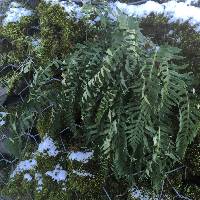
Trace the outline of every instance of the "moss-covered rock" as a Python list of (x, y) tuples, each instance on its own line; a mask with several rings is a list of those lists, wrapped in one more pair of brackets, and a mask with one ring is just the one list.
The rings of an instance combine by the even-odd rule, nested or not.
[(16, 64), (22, 60), (28, 55), (32, 48), (31, 43), (31, 34), (33, 34), (30, 29), (36, 22), (36, 18), (32, 16), (28, 16), (30, 17), (23, 17), (19, 23), (9, 23), (8, 25), (0, 27), (0, 38), (3, 43), (1, 46), (0, 52), (5, 54), (6, 51), (7, 53), (7, 63), (13, 64), (15, 63)]
[[(88, 158), (88, 161), (74, 160), (68, 157), (67, 153), (62, 151), (62, 147), (59, 143), (54, 141), (49, 137), (46, 136), (42, 141), (39, 146), (37, 151), (31, 155), (34, 149), (29, 149), (30, 153), (23, 157), (25, 160), (19, 163), (16, 168), (11, 174), (11, 178), (6, 188), (2, 189), (2, 193), (6, 196), (14, 197), (16, 199), (23, 199), (25, 194), (27, 194), (26, 199), (29, 196), (37, 200), (41, 200), (45, 199), (52, 200), (59, 199), (57, 200), (67, 199), (71, 200), (73, 199), (92, 200), (95, 198), (99, 199), (99, 200), (103, 198), (102, 193), (102, 189), (105, 178), (105, 173), (97, 157)], [(33, 167), (30, 167), (30, 163), (34, 163)], [(85, 151), (80, 151), (84, 154)], [(70, 149), (69, 154), (70, 156)]]
[(84, 38), (85, 34), (84, 30), (85, 28), (81, 22), (76, 22), (70, 18), (68, 14), (65, 12), (63, 8), (58, 5), (54, 5), (48, 4), (41, 2), (37, 8), (39, 17), (41, 36), (42, 54), (44, 59), (50, 58), (53, 59), (57, 58), (61, 58), (67, 55), (73, 47), (75, 42), (80, 41), (86, 38)]
[(66, 53), (69, 52), (70, 46), (72, 45), (70, 41), (72, 33), (72, 21), (69, 19), (67, 19), (67, 15), (61, 7), (57, 5), (53, 6), (44, 4), (45, 3), (41, 3), (38, 8), (38, 10), (40, 21), (41, 39), (42, 47), (42, 51), (44, 55), (44, 56), (52, 58), (56, 58), (56, 57)]

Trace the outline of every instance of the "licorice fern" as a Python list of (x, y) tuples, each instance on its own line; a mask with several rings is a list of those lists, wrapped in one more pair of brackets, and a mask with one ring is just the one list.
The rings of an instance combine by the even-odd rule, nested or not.
[[(64, 60), (50, 61), (50, 65), (32, 68), (28, 95), (23, 103), (27, 106), (19, 106), (23, 113), (33, 113), (35, 125), (44, 113), (46, 108), (50, 107), (51, 117), (54, 129), (50, 131), (56, 132), (67, 127), (72, 131), (77, 138), (80, 134), (84, 135), (88, 142), (101, 152), (104, 156), (112, 161), (112, 168), (117, 177), (124, 177), (132, 181), (135, 174), (142, 178), (150, 177), (153, 185), (157, 189), (166, 172), (175, 162), (183, 158), (188, 145), (192, 142), (199, 130), (199, 112), (193, 108), (188, 90), (190, 82), (190, 77), (185, 68), (178, 65), (180, 57), (178, 49), (167, 46), (162, 46), (158, 49), (142, 34), (135, 19), (122, 15), (118, 17), (118, 21), (102, 34), (102, 30), (98, 31), (94, 39), (88, 40), (81, 44), (77, 44)], [(15, 127), (20, 127), (15, 131), (23, 133), (34, 125), (24, 122), (30, 118), (16, 118), (11, 124), (15, 123)], [(57, 120), (62, 115), (63, 122)], [(55, 128), (59, 122), (61, 125)]]

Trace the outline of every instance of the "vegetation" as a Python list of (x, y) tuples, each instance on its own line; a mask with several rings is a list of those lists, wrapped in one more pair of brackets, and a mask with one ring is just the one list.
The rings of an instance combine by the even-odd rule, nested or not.
[[(6, 153), (1, 153), (0, 172), (4, 176), (1, 192), (16, 199), (27, 199), (31, 197), (38, 200), (49, 199), (105, 199), (109, 196), (113, 199), (131, 199), (130, 188), (136, 184), (152, 192), (153, 199), (157, 194), (166, 193), (172, 200), (178, 191), (193, 199), (198, 199), (199, 191), (199, 186), (195, 178), (200, 176), (199, 138), (200, 114), (198, 107), (199, 96), (198, 91), (199, 64), (198, 59), (194, 61), (194, 53), (189, 54), (188, 44), (192, 45), (194, 41), (199, 41), (199, 34), (194, 32), (190, 39), (186, 39), (192, 30), (189, 26), (174, 24), (175, 35), (183, 28), (181, 44), (177, 44), (173, 41), (164, 39), (170, 28), (163, 16), (151, 16), (140, 21), (120, 13), (113, 22), (109, 17), (109, 8), (85, 4), (83, 8), (87, 15), (79, 20), (72, 17), (58, 5), (52, 5), (42, 1), (36, 5), (34, 16), (25, 16), (18, 23), (9, 23), (0, 27), (0, 39), (2, 44), (0, 62), (0, 80), (1, 88), (5, 88), (8, 96), (1, 106), (1, 111), (7, 114), (0, 116), (0, 121), (4, 119), (6, 123), (0, 126), (1, 131), (4, 136), (2, 144), (6, 149)], [(69, 160), (69, 151), (94, 151), (94, 157), (87, 163)], [(53, 140), (59, 152), (54, 156), (39, 153), (38, 146), (49, 137)], [(13, 171), (20, 161), (33, 159), (38, 163), (35, 167), (18, 174), (12, 177)], [(59, 162), (61, 170), (67, 171), (67, 181), (60, 182), (46, 175), (47, 171), (52, 171)], [(153, 22), (153, 28), (163, 25), (167, 27), (163, 34), (157, 35), (147, 25)], [(38, 173), (43, 178), (42, 189), (38, 189)], [(32, 177), (30, 181), (24, 178), (27, 173)], [(99, 14), (101, 19), (95, 21)], [(177, 171), (181, 175), (174, 176)], [(83, 172), (89, 173), (84, 177)]]

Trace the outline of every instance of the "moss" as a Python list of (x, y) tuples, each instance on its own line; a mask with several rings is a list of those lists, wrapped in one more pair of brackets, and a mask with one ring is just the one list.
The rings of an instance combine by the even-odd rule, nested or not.
[(56, 189), (55, 186), (52, 191), (50, 191), (48, 195), (46, 195), (43, 193), (35, 193), (35, 200), (42, 200), (46, 199), (51, 200), (64, 200), (62, 199), (68, 200), (72, 200), (72, 198), (71, 194), (66, 191), (59, 190), (59, 188)]
[(192, 176), (196, 176), (200, 177), (200, 144), (199, 146), (200, 142), (200, 136), (198, 136), (193, 143), (194, 144), (191, 144), (186, 153), (185, 163), (187, 167), (189, 172)]
[[(0, 54), (1, 75), (5, 86), (7, 86), (11, 94), (14, 92), (16, 87), (22, 83), (27, 84), (22, 81), (32, 79), (33, 69), (41, 68), (42, 70), (49, 62), (49, 60), (53, 60), (57, 58), (62, 58), (72, 51), (76, 43), (84, 41), (86, 38), (86, 25), (82, 22), (76, 22), (72, 19), (68, 17), (68, 14), (64, 10), (64, 9), (57, 5), (53, 6), (49, 4), (45, 4), (42, 0), (37, 7), (35, 11), (33, 16), (22, 17), (19, 23), (10, 23), (5, 26), (0, 26), (0, 42), (4, 45), (0, 45)], [(32, 43), (34, 39), (39, 39), (40, 43), (39, 47), (35, 48)], [(52, 76), (60, 76), (56, 74), (59, 70), (51, 70)], [(25, 65), (30, 65), (30, 67), (23, 70)]]
[(76, 194), (74, 193), (78, 194), (80, 200), (81, 199), (85, 199), (92, 200), (95, 198), (99, 199), (101, 198), (102, 186), (102, 179), (100, 176), (100, 174), (95, 176), (94, 178), (92, 177), (83, 177), (76, 175), (74, 175), (72, 174), (69, 179), (68, 185), (67, 185), (69, 190), (73, 193)]
[[(1, 64), (1, 79), (4, 85), (4, 87), (7, 87), (8, 91), (10, 94), (14, 94), (17, 90), (17, 88), (23, 89), (24, 85), (25, 87), (22, 71), (21, 71), (24, 66), (24, 60), (26, 60), (29, 56), (29, 59), (32, 51), (33, 53), (33, 48), (31, 43), (32, 39), (32, 36), (30, 36), (30, 30), (29, 30), (34, 24), (36, 20), (36, 18), (32, 16), (28, 17), (23, 17), (19, 23), (10, 23), (6, 26), (1, 26), (0, 29), (0, 39), (3, 44), (0, 49), (1, 56), (0, 60)], [(28, 63), (26, 63), (27, 65), (28, 67)]]
[[(83, 163), (75, 161), (68, 161), (68, 168), (70, 175), (69, 177), (67, 186), (70, 191), (74, 194), (74, 193), (78, 194), (78, 199), (87, 200), (99, 199), (99, 200), (103, 198), (102, 195), (102, 191), (103, 185), (105, 178), (105, 172), (103, 166), (103, 161), (99, 160), (99, 158), (95, 157), (94, 157), (87, 163)], [(92, 176), (82, 176), (75, 173), (73, 172), (75, 171), (84, 173), (88, 173)]]
[(41, 36), (43, 51), (44, 56), (54, 58), (58, 55), (62, 54), (63, 52), (67, 53), (69, 49), (70, 45), (69, 40), (71, 28), (71, 21), (66, 20), (66, 15), (62, 8), (61, 7), (57, 5), (53, 6), (49, 6), (43, 3), (39, 5), (38, 10), (40, 17)]
[(10, 180), (7, 184), (7, 186), (2, 189), (1, 190), (1, 194), (8, 197), (13, 198), (17, 200), (26, 200), (31, 199), (30, 196), (33, 192), (34, 189), (32, 183), (23, 180), (23, 176), (21, 175), (16, 175), (15, 178)]
[[(69, 53), (73, 46), (75, 40), (76, 42), (79, 38), (81, 33), (80, 34), (80, 29), (83, 28), (80, 24), (73, 22), (73, 20), (69, 18), (66, 12), (58, 5), (53, 5), (42, 3), (40, 3), (38, 7), (38, 13), (40, 21), (41, 38), (43, 59), (47, 58), (51, 58), (55, 59), (57, 57), (62, 58), (60, 57), (66, 56), (67, 53)], [(83, 32), (82, 33), (84, 36)]]
[(19, 23), (10, 23), (6, 26), (1, 26), (0, 29), (0, 37), (4, 42), (4, 44), (0, 50), (0, 52), (8, 52), (9, 62), (10, 63), (17, 63), (27, 56), (31, 49), (30, 40), (30, 27), (32, 27), (35, 22), (36, 18), (32, 16), (28, 16), (30, 17), (23, 17)]
[[(27, 194), (27, 200), (29, 195), (36, 200), (45, 200), (43, 199), (54, 200), (56, 199), (61, 200), (65, 199), (74, 200), (78, 199), (87, 200), (92, 200), (95, 198), (99, 200), (104, 199), (102, 195), (102, 189), (105, 178), (105, 172), (100, 164), (103, 162), (99, 162), (98, 158), (94, 158), (87, 163), (84, 163), (73, 161), (68, 160), (65, 153), (59, 153), (56, 157), (52, 157), (46, 156), (39, 154), (35, 154), (34, 159), (38, 160), (37, 161), (37, 167), (33, 170), (21, 173), (17, 175), (12, 179), (9, 182), (6, 188), (0, 192), (6, 195), (11, 197), (15, 197), (15, 199), (23, 199), (24, 194)], [(49, 176), (45, 175), (46, 172), (54, 170), (57, 164), (61, 165), (63, 169), (67, 171), (68, 175), (66, 182), (57, 182), (53, 180)], [(36, 173), (42, 174), (42, 189), (40, 192), (38, 189), (38, 181), (34, 178)], [(74, 170), (80, 171), (85, 171), (90, 173), (94, 175), (94, 177), (75, 175)], [(24, 173), (29, 173), (33, 178), (33, 180), (29, 182), (23, 179)], [(30, 154), (27, 153), (24, 157), (24, 159), (29, 159), (31, 156), (31, 152), (33, 152), (33, 148), (29, 148)], [(57, 148), (59, 149), (59, 143), (57, 143)]]
[[(34, 157), (37, 161), (37, 166), (35, 170), (28, 171), (17, 175), (9, 181), (7, 187), (2, 190), (2, 193), (9, 196), (14, 197), (16, 198), (14, 199), (22, 199), (24, 195), (24, 194), (28, 194), (33, 197), (37, 200), (50, 199), (54, 200), (56, 195), (57, 198), (57, 196), (62, 194), (62, 198), (58, 198), (59, 200), (63, 199), (66, 195), (62, 190), (64, 181), (63, 183), (58, 183), (54, 181), (49, 177), (44, 174), (48, 171), (54, 170), (55, 166), (59, 163), (61, 166), (62, 164), (63, 169), (66, 169), (66, 163), (61, 161), (62, 156), (61, 155), (51, 158), (47, 156), (42, 156), (38, 154)], [(37, 180), (34, 179), (36, 173), (38, 173), (42, 174), (42, 191), (38, 191), (38, 185)], [(24, 173), (28, 173), (32, 176), (33, 180), (29, 182), (23, 179)], [(55, 196), (51, 196), (54, 194)]]
[[(22, 175), (16, 176), (14, 180), (10, 181), (7, 187), (8, 188), (4, 188), (3, 194), (13, 197), (17, 200), (17, 199), (21, 199), (27, 192), (33, 197), (37, 200), (41, 200), (45, 199), (52, 200), (58, 199), (59, 200), (65, 199), (69, 199), (71, 200), (75, 194), (78, 195), (78, 199), (93, 200), (94, 198), (101, 199), (99, 198), (101, 195), (100, 186), (102, 183), (102, 179), (96, 178), (98, 177), (93, 178), (81, 177), (71, 174), (70, 177), (64, 185), (61, 183), (59, 184), (51, 179), (50, 177), (43, 175), (43, 182), (42, 191), (38, 191), (37, 188), (37, 181), (28, 182), (24, 180)], [(56, 166), (54, 162), (50, 162), (48, 161), (52, 159), (46, 159), (42, 161), (44, 162), (38, 162), (40, 163), (38, 167), (41, 171), (53, 170), (52, 166)], [(31, 174), (34, 177), (35, 172)]]
[(195, 185), (191, 185), (187, 187), (186, 187), (184, 192), (187, 197), (191, 199), (196, 200), (200, 199), (200, 187)]

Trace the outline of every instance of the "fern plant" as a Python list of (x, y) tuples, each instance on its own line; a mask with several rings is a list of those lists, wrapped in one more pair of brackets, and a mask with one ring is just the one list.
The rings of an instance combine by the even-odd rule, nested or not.
[[(85, 131), (88, 140), (101, 145), (102, 152), (108, 156), (113, 162), (113, 169), (118, 176), (126, 177), (132, 179), (131, 174), (137, 174), (141, 177), (150, 176), (154, 186), (158, 189), (161, 181), (164, 177), (166, 171), (170, 169), (175, 162), (183, 158), (188, 145), (192, 142), (198, 132), (199, 126), (199, 113), (194, 109), (190, 103), (190, 96), (188, 89), (191, 76), (183, 69), (187, 66), (179, 66), (176, 64), (181, 58), (178, 54), (181, 50), (167, 46), (161, 46), (159, 49), (150, 51), (144, 47), (149, 41), (142, 35), (135, 21), (122, 15), (118, 20), (118, 24), (113, 30), (109, 38), (112, 43), (99, 51), (91, 53), (87, 50), (89, 44), (79, 47), (78, 55), (74, 54), (68, 57), (66, 63), (72, 60), (75, 65), (67, 64), (63, 74), (67, 76), (71, 83), (75, 83), (79, 82), (79, 85), (73, 84), (74, 89), (71, 92), (69, 86), (68, 90), (74, 98), (70, 98), (73, 104), (78, 99)], [(80, 48), (85, 51), (80, 54)], [(73, 72), (69, 72), (70, 68)]]
[(84, 136), (87, 143), (91, 145), (105, 157), (111, 161), (112, 170), (118, 178), (124, 177), (131, 182), (139, 178), (149, 178), (154, 188), (158, 190), (161, 182), (165, 177), (166, 173), (175, 163), (183, 158), (188, 145), (193, 141), (199, 130), (199, 113), (191, 103), (189, 90), (191, 77), (186, 68), (177, 64), (181, 58), (179, 49), (168, 46), (162, 46), (158, 48), (147, 38), (141, 33), (136, 20), (122, 14), (112, 24), (104, 19), (103, 26), (99, 25), (95, 37), (75, 45), (63, 60), (52, 60), (47, 64), (30, 68), (31, 77), (28, 86), (28, 94), (24, 100), (10, 116), (10, 120), (7, 125), (19, 138), (34, 126), (40, 131), (37, 125), (47, 112), (52, 124), (52, 129), (45, 132), (54, 134), (54, 138), (58, 137), (57, 133), (64, 128), (69, 128), (75, 137)]

